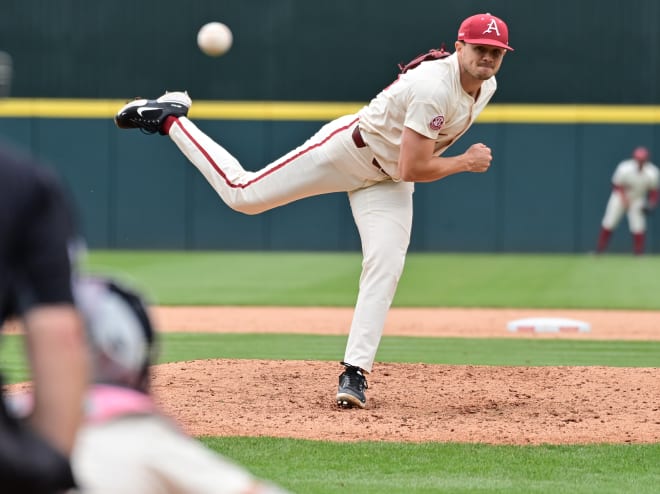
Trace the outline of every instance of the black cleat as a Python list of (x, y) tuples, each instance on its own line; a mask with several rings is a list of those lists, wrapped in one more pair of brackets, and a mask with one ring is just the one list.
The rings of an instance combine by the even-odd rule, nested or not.
[(135, 99), (126, 104), (116, 115), (114, 119), (117, 126), (122, 129), (129, 129), (138, 128), (148, 134), (152, 134), (159, 133), (164, 135), (162, 128), (163, 123), (168, 116), (180, 117), (186, 116), (192, 103), (191, 99), (186, 92), (169, 92), (154, 100), (140, 99), (142, 98)]
[(365, 408), (366, 404), (366, 397), (363, 391), (368, 388), (367, 382), (362, 370), (358, 367), (341, 362), (347, 368), (339, 377), (339, 383), (338, 392), (336, 398), (338, 405), (344, 408), (350, 408), (354, 407)]

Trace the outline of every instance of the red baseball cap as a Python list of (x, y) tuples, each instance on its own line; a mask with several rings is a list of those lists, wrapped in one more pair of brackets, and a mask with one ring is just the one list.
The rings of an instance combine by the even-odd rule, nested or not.
[(458, 33), (457, 39), (471, 44), (493, 46), (503, 48), (509, 51), (514, 51), (514, 49), (508, 45), (509, 39), (508, 28), (505, 22), (489, 13), (477, 14), (467, 18), (461, 24)]
[(649, 157), (649, 153), (648, 149), (642, 146), (638, 146), (640, 147), (635, 148), (633, 152), (633, 157), (635, 160), (642, 161), (647, 161)]

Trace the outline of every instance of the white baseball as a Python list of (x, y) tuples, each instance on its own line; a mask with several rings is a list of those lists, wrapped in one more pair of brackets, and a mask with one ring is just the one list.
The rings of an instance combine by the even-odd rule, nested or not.
[(231, 30), (225, 24), (218, 22), (210, 22), (201, 27), (197, 35), (197, 43), (202, 52), (209, 56), (217, 57), (224, 54), (231, 48), (233, 41), (233, 36)]

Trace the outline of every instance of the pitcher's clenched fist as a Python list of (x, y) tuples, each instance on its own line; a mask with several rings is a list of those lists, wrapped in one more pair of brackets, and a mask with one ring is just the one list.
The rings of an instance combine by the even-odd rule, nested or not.
[(471, 145), (464, 155), (466, 159), (466, 171), (473, 172), (485, 172), (489, 169), (492, 159), (492, 152), (489, 147), (481, 143)]

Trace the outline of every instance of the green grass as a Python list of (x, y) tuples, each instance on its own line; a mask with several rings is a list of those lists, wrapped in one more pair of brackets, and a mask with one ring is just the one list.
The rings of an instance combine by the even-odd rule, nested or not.
[(224, 455), (250, 467), (251, 471), (261, 477), (273, 480), (297, 493), (306, 494), (324, 494), (354, 492), (362, 494), (401, 493), (504, 493), (508, 494), (551, 493), (555, 494), (610, 493), (657, 493), (660, 482), (660, 445), (528, 446), (524, 447), (426, 443), (416, 444), (364, 442), (340, 444), (301, 440), (266, 438), (201, 438), (205, 444)]
[[(591, 256), (587, 255), (473, 254), (433, 254), (413, 253), (408, 256), (405, 270), (394, 301), (394, 306), (446, 307), (585, 308), (660, 310), (660, 256), (637, 257), (622, 255)], [(119, 276), (143, 289), (154, 303), (169, 305), (278, 305), (301, 306), (352, 306), (355, 301), (362, 258), (358, 253), (188, 252), (111, 251), (91, 251), (86, 266), (87, 270)]]
[[(385, 336), (382, 341), (377, 357), (377, 361), (414, 363), (474, 365), (515, 366), (602, 366), (625, 367), (656, 367), (660, 361), (660, 341), (588, 341), (548, 339), (517, 339), (389, 337)], [(292, 360), (313, 360), (336, 361), (343, 353), (346, 341), (346, 336), (288, 334), (211, 334), (165, 333), (160, 335), (160, 363), (202, 359), (226, 358)], [(8, 383), (27, 380), (27, 372), (21, 346), (21, 337), (16, 334), (3, 337), (2, 362)]]
[[(546, 365), (595, 365), (629, 367), (652, 367), (660, 363), (660, 341), (598, 341), (511, 339), (384, 337), (377, 356), (377, 361), (441, 364), (537, 366)], [(163, 335), (161, 361), (168, 362), (201, 358), (243, 358), (335, 361), (338, 355), (343, 355), (346, 340), (346, 336), (310, 335), (236, 334), (175, 334)]]

